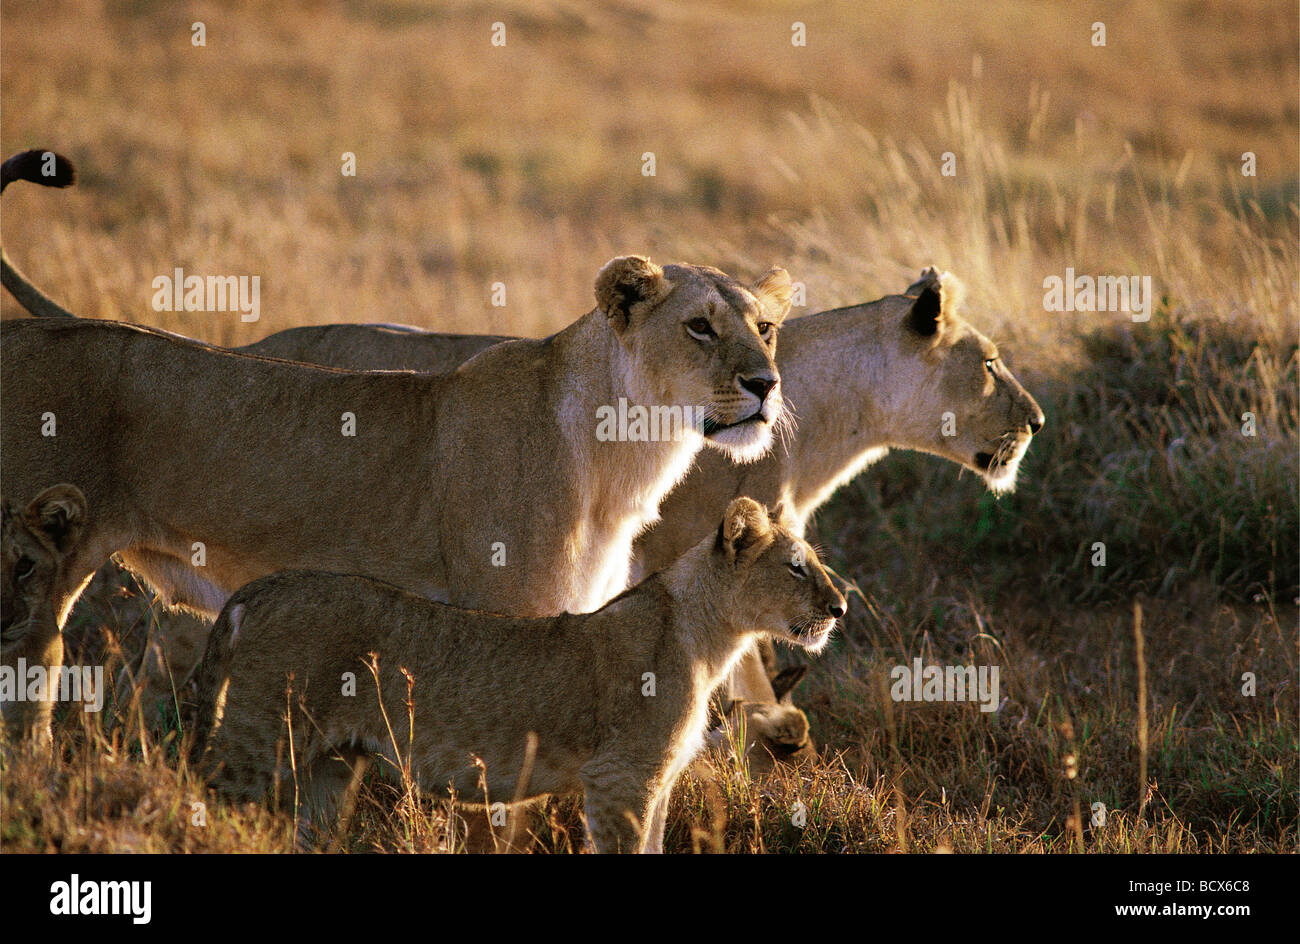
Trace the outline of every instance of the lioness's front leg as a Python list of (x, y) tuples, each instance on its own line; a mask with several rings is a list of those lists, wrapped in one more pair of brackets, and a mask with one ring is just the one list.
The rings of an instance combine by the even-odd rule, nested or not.
[(674, 784), (670, 783), (662, 787), (652, 804), (652, 809), (648, 827), (646, 831), (644, 852), (652, 854), (663, 854), (663, 840), (670, 797)]

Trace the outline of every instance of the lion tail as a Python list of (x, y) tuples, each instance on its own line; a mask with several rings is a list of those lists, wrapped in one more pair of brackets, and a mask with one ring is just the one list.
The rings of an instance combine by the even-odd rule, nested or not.
[[(45, 186), (62, 188), (74, 185), (77, 178), (75, 167), (68, 158), (49, 150), (33, 149), (15, 154), (0, 164), (0, 193), (13, 181), (24, 180)], [(0, 246), (0, 281), (28, 312), (36, 317), (76, 318), (73, 314), (51, 299), (38, 289), (13, 265)]]

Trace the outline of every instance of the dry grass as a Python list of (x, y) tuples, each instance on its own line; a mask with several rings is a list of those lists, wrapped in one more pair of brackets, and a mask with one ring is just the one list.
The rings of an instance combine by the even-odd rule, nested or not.
[[(147, 322), (220, 343), (245, 343), (293, 323), (388, 319), (453, 331), (549, 333), (587, 309), (596, 268), (620, 250), (708, 263), (751, 277), (778, 260), (808, 285), (809, 312), (898, 290), (932, 262), (965, 278), (970, 317), (995, 338), (1049, 415), (1012, 495), (995, 501), (977, 481), (930, 457), (895, 454), (847, 488), (820, 513), (815, 535), (857, 593), (847, 628), (799, 692), (830, 761), (762, 784), (687, 785), (673, 803), (668, 848), (741, 851), (1295, 851), (1297, 843), (1297, 449), (1297, 20), (1291, 3), (1047, 4), (887, 4), (863, 18), (852, 3), (556, 4), (376, 1), (300, 4), (4, 2), (2, 150), (55, 145), (81, 165), (82, 187), (63, 194), (18, 187), (5, 196), (4, 245), (38, 283), (78, 312)], [(59, 716), (59, 764), (6, 760), (0, 839), (6, 849), (288, 849), (286, 819), (211, 801), (205, 830), (187, 825), (197, 788), (177, 760), (176, 698), (149, 692), (165, 709), (88, 722), (70, 709)], [(363, 791), (344, 849), (431, 850), (447, 846), (442, 809), (373, 781)], [(990, 662), (1002, 666), (1002, 710), (891, 701), (888, 670), (919, 655), (929, 662)], [(150, 310), (151, 278), (180, 266), (188, 272), (261, 275), (263, 321), (243, 326), (234, 315), (173, 315)], [(1117, 315), (1044, 312), (1042, 280), (1070, 266), (1082, 273), (1151, 275), (1160, 304), (1147, 325)], [(136, 657), (156, 613), (137, 595), (86, 601), (71, 629), (92, 644), (106, 624)], [(580, 834), (574, 803), (560, 803), (534, 818), (542, 849), (569, 851)], [(1133, 601), (1144, 607), (1148, 779), (1141, 783)], [(509, 24), (505, 50), (487, 45), (492, 21)], [(793, 20), (808, 23), (809, 48), (789, 45)], [(192, 21), (207, 23), (207, 49), (188, 45)], [(341, 152), (357, 153), (358, 177), (339, 176)], [(506, 282), (509, 306), (490, 307), (489, 285)], [(1107, 47), (1088, 43), (1093, 20), (1107, 23)], [(1240, 175), (1242, 152), (1257, 154), (1259, 177)], [(642, 152), (656, 152), (657, 177), (640, 176)], [(940, 174), (942, 152), (957, 155), (957, 177)], [(1091, 566), (1096, 541), (1107, 544), (1107, 567)], [(1242, 696), (1242, 673), (1256, 674), (1257, 694)], [(1106, 826), (1091, 826), (1094, 802), (1108, 808)], [(1257, 436), (1241, 435), (1244, 412), (1255, 414)], [(790, 822), (796, 800), (808, 809), (802, 829)]]

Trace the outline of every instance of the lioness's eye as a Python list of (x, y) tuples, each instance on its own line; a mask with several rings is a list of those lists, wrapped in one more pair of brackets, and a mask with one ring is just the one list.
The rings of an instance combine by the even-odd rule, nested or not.
[(806, 579), (807, 574), (805, 569), (802, 565), (791, 563), (787, 565), (792, 574), (801, 579)]
[(21, 558), (15, 566), (14, 573), (16, 578), (21, 579), (25, 577), (31, 573), (34, 567), (34, 562), (26, 558)]
[(984, 361), (984, 365), (986, 369), (990, 375), (995, 375), (994, 365), (995, 361), (994, 357)]
[(756, 325), (758, 331), (763, 339), (767, 339), (772, 331), (773, 325), (769, 322), (761, 322)]
[(713, 337), (715, 334), (709, 321), (704, 318), (696, 318), (685, 323), (686, 329), (691, 336), (701, 340)]

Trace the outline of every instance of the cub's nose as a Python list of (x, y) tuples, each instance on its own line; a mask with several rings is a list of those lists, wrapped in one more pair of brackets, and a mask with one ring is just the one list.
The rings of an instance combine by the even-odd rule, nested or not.
[(743, 388), (757, 397), (760, 403), (765, 401), (769, 393), (777, 384), (776, 380), (766, 376), (757, 376), (759, 377), (742, 378), (738, 381)]
[(1045, 417), (1040, 409), (1035, 414), (1030, 417), (1028, 423), (1032, 434), (1037, 434), (1043, 427), (1045, 423)]
[(826, 606), (826, 611), (828, 615), (836, 619), (842, 618), (846, 612), (846, 607), (845, 603), (842, 599), (837, 601), (833, 601)]

